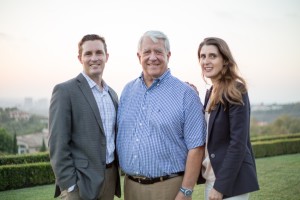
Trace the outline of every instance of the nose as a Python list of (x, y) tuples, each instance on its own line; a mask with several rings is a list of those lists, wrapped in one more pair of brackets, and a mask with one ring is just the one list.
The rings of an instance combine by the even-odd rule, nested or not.
[(149, 60), (156, 60), (157, 58), (155, 52), (152, 52), (149, 57)]
[(99, 56), (98, 56), (95, 54), (94, 53), (91, 57), (92, 62), (93, 61), (95, 61), (99, 60)]
[(202, 63), (205, 65), (209, 63), (210, 61), (208, 57), (206, 57), (202, 59)]

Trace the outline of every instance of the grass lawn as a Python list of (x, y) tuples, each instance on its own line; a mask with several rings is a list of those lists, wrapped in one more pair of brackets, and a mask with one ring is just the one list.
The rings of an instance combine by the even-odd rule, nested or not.
[(277, 157), (260, 158), (256, 159), (260, 189), (259, 191), (255, 192), (251, 195), (251, 200), (300, 200), (300, 154), (290, 154), (292, 155), (275, 156)]
[[(260, 190), (251, 194), (250, 199), (253, 200), (300, 200), (300, 154), (294, 154), (290, 155), (286, 155), (266, 158), (262, 158), (256, 159), (257, 163), (258, 177), (259, 178)], [(54, 189), (54, 185), (47, 185), (45, 186), (40, 186), (15, 190), (5, 191), (0, 192), (0, 199), (3, 200), (49, 200), (53, 199)], [(203, 200), (203, 185), (197, 185), (194, 192), (193, 197), (194, 200)], [(115, 200), (123, 200), (123, 198), (119, 199), (115, 197)]]

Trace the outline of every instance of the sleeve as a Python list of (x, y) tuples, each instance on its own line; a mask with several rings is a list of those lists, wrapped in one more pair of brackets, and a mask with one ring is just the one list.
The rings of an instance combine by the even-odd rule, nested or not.
[(71, 155), (70, 145), (71, 137), (72, 122), (71, 111), (71, 104), (69, 94), (64, 85), (58, 85), (54, 87), (50, 104), (49, 115), (49, 142), (50, 156), (50, 160), (56, 179), (57, 183), (62, 191), (75, 184), (76, 184), (76, 180), (75, 169)]
[(185, 120), (184, 125), (184, 135), (185, 141), (189, 150), (200, 146), (204, 146), (205, 145), (206, 135), (206, 124), (203, 112), (203, 106), (198, 95), (197, 96), (196, 92), (191, 89), (192, 90), (187, 90), (186, 95), (185, 93), (184, 106), (185, 106), (184, 111)]

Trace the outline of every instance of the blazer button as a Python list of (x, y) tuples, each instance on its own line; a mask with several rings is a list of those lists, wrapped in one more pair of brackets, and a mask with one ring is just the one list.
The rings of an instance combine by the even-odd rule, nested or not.
[(215, 154), (211, 154), (211, 158), (215, 158)]

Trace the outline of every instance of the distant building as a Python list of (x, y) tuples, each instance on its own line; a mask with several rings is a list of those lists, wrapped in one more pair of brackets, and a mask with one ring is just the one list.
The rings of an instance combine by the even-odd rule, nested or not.
[(34, 105), (30, 111), (32, 113), (33, 113), (43, 116), (48, 117), (49, 102), (47, 98), (41, 98), (43, 99), (38, 99), (34, 104)]
[(48, 117), (49, 113), (49, 107), (50, 101), (46, 98), (42, 98), (35, 100), (31, 97), (27, 97), (23, 99), (6, 99), (0, 98), (0, 107), (5, 108), (12, 108), (14, 107), (27, 112), (31, 114), (34, 114), (46, 117)]
[(25, 120), (23, 121), (28, 121), (30, 119), (31, 115), (29, 113), (19, 110), (12, 110), (14, 111), (10, 111), (9, 114), (10, 118), (15, 120), (16, 121)]
[(17, 136), (18, 154), (30, 153), (34, 153), (39, 152), (44, 140), (47, 149), (48, 139), (48, 129), (44, 129), (42, 132), (38, 133), (31, 134), (25, 135)]
[(28, 111), (29, 110), (33, 108), (33, 98), (29, 97), (28, 97), (24, 99), (24, 109)]
[(252, 105), (251, 108), (252, 111), (267, 111), (274, 110), (278, 110), (282, 109), (282, 105), (273, 104), (267, 105), (266, 105), (262, 103), (260, 104)]

